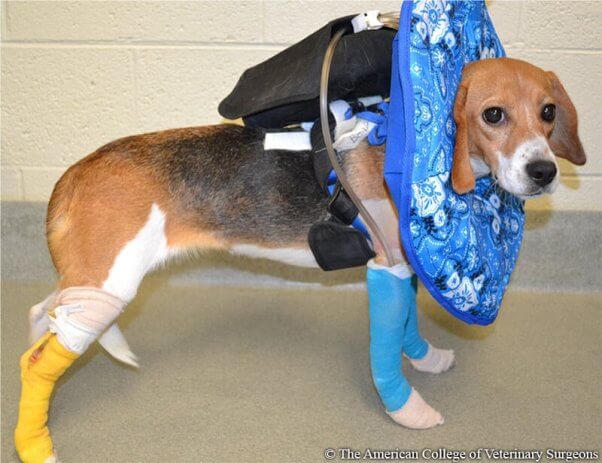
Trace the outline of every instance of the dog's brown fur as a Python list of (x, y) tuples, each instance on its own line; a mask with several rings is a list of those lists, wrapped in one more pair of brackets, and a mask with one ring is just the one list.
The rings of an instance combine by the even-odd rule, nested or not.
[[(273, 208), (283, 207), (283, 202), (289, 199), (278, 196), (277, 191), (268, 191), (264, 197), (254, 197), (251, 193), (232, 196), (232, 203), (220, 205), (215, 202), (231, 199), (226, 195), (216, 194), (216, 198), (198, 197), (178, 181), (178, 154), (189, 144), (204, 144), (214, 136), (216, 140), (212, 145), (219, 148), (220, 138), (226, 141), (229, 135), (238, 136), (249, 131), (253, 136), (262, 134), (237, 126), (222, 125), (206, 127), (179, 129), (125, 138), (106, 145), (68, 169), (56, 185), (49, 203), (47, 221), (47, 239), (52, 259), (61, 278), (60, 287), (79, 286), (101, 286), (120, 249), (136, 235), (147, 219), (151, 204), (157, 204), (166, 214), (166, 235), (169, 248), (188, 249), (227, 249), (232, 243), (241, 241), (269, 247), (274, 246), (303, 247), (310, 220), (288, 228), (280, 242), (269, 241), (260, 233), (255, 233), (255, 239), (246, 235), (244, 230), (223, 230), (211, 210), (222, 206), (231, 209), (233, 215), (242, 210), (252, 208), (261, 201), (271, 203)], [(319, 185), (308, 186), (316, 209), (312, 217), (318, 218), (323, 213)], [(234, 188), (245, 187), (244, 180), (237, 185), (236, 172), (226, 172), (219, 167), (214, 181), (235, 182)], [(205, 152), (192, 153), (199, 162), (201, 171)], [(244, 168), (246, 160), (241, 154), (236, 169)], [(185, 172), (194, 184), (198, 182), (195, 172)], [(215, 164), (228, 164), (228, 160), (214, 159)], [(367, 167), (366, 163), (358, 161), (354, 165)], [(307, 163), (307, 178), (313, 176)], [(243, 237), (235, 240), (236, 232)], [(261, 140), (256, 137), (250, 139), (256, 142)]]
[[(470, 155), (482, 157), (495, 174), (499, 166), (499, 156), (512, 157), (520, 144), (527, 140), (540, 136), (549, 140), (550, 147), (556, 156), (564, 158), (577, 165), (584, 165), (586, 157), (578, 135), (577, 112), (566, 91), (555, 74), (543, 70), (524, 61), (506, 58), (472, 62), (466, 66), (463, 72), (454, 107), (454, 117), (457, 127), (456, 142), (452, 173), (452, 182), (456, 192), (464, 193), (473, 189), (475, 180), (470, 163)], [(503, 107), (507, 113), (507, 122), (501, 127), (488, 126), (481, 117), (486, 107)], [(556, 104), (557, 118), (552, 124), (541, 119), (540, 112), (542, 106), (551, 103)]]

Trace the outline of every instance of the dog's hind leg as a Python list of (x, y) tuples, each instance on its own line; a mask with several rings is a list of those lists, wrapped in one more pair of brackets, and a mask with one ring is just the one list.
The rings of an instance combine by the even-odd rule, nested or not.
[[(39, 312), (50, 307), (49, 328), (23, 355), (20, 362), (22, 387), (18, 421), (15, 433), (15, 444), (20, 457), (25, 463), (50, 463), (56, 460), (53, 446), (47, 425), (50, 398), (57, 381), (69, 367), (88, 347), (94, 340), (112, 324), (125, 307), (134, 297), (141, 281), (146, 273), (164, 260), (169, 255), (165, 231), (166, 216), (156, 204), (149, 205), (138, 212), (138, 217), (128, 217), (127, 224), (120, 223), (110, 211), (102, 213), (79, 210), (70, 216), (71, 223), (69, 233), (49, 234), (49, 242), (54, 261), (61, 278), (59, 289), (51, 307), (44, 303), (34, 311), (36, 320), (40, 319)], [(97, 235), (101, 228), (105, 236)]]

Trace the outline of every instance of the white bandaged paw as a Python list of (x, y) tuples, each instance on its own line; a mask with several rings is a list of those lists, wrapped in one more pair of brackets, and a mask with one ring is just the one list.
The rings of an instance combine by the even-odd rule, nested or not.
[(413, 368), (419, 371), (428, 373), (437, 374), (447, 371), (455, 365), (455, 355), (453, 350), (447, 350), (436, 348), (429, 343), (428, 346), (428, 350), (425, 356), (420, 359), (414, 359), (408, 358)]
[(416, 390), (412, 388), (411, 393), (407, 401), (402, 408), (394, 412), (387, 412), (390, 417), (397, 423), (405, 427), (412, 429), (428, 429), (444, 423), (444, 420), (441, 414), (428, 405)]

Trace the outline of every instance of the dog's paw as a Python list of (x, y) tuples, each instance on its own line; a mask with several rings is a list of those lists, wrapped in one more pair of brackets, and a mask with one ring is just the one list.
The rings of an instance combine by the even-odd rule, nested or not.
[(438, 374), (447, 371), (455, 365), (455, 355), (453, 350), (448, 350), (436, 348), (429, 344), (429, 348), (425, 356), (420, 359), (413, 359), (409, 358), (409, 360), (414, 369), (423, 372), (434, 374)]
[(392, 419), (397, 423), (407, 428), (419, 430), (432, 428), (443, 424), (444, 420), (441, 414), (430, 406), (424, 400), (416, 390), (412, 389), (411, 393), (405, 405), (400, 409), (394, 412), (387, 412)]

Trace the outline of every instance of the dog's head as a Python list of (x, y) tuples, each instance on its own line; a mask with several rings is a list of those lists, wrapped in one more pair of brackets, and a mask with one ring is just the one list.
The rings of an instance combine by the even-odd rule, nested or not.
[(452, 186), (459, 195), (474, 189), (476, 176), (491, 172), (501, 188), (524, 199), (531, 198), (544, 193), (553, 193), (559, 182), (559, 173), (555, 156), (562, 157), (577, 165), (584, 165), (586, 158), (578, 134), (577, 114), (574, 106), (556, 75), (520, 60), (502, 58), (477, 61), (465, 66), (454, 106), (454, 117), (457, 127), (456, 141), (452, 169)]

